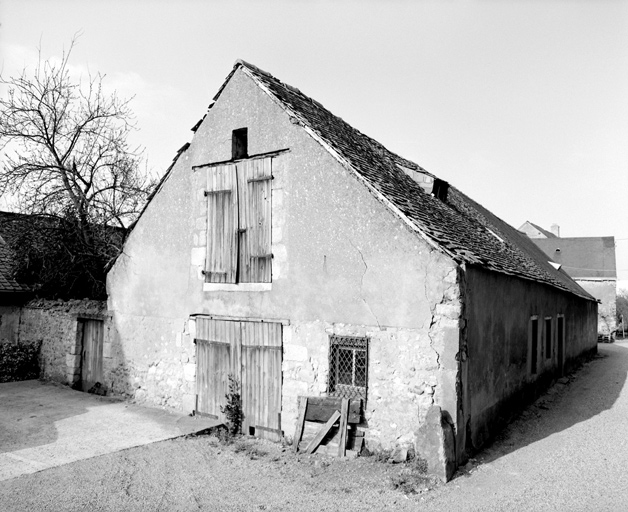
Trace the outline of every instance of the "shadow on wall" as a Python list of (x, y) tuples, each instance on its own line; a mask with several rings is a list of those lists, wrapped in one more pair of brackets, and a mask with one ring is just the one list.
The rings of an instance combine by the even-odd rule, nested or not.
[(55, 425), (57, 421), (72, 417), (81, 415), (87, 412), (87, 404), (90, 408), (108, 404), (108, 401), (86, 400), (86, 395), (71, 390), (64, 386), (47, 383), (36, 380), (0, 384), (0, 453), (9, 453), (28, 448), (45, 445), (55, 442), (58, 438), (58, 431)]
[(626, 382), (628, 374), (628, 343), (598, 345), (598, 353), (567, 377), (560, 379), (546, 392), (516, 418), (488, 445), (477, 454), (486, 462), (490, 462), (554, 434), (568, 429), (574, 425), (585, 421), (611, 408), (617, 400)]

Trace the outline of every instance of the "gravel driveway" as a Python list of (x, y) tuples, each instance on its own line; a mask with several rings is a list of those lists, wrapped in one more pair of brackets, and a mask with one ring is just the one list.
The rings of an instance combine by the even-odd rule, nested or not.
[(391, 487), (391, 481), (408, 468), (376, 461), (373, 457), (344, 461), (294, 455), (279, 445), (251, 440), (227, 447), (213, 437), (189, 437), (156, 443), (65, 465), (0, 483), (0, 510), (7, 511), (102, 511), (275, 510), (298, 511), (327, 510), (361, 511), (370, 510), (490, 511), (494, 510), (611, 511), (628, 509), (628, 392), (625, 387), (628, 365), (628, 341), (609, 345), (599, 345), (599, 356), (586, 364), (573, 379), (556, 385), (512, 424), (496, 442), (465, 468), (449, 483), (418, 494), (405, 495)]

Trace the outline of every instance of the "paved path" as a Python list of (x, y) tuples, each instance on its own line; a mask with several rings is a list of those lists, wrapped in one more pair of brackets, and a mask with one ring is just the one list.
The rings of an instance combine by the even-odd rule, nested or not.
[(468, 473), (427, 496), (424, 501), (434, 510), (483, 511), (535, 510), (552, 511), (628, 511), (628, 386), (626, 382), (628, 367), (628, 342), (598, 345), (598, 357), (585, 365), (575, 378), (565, 386), (557, 385), (521, 418), (507, 429), (503, 436), (479, 457), (480, 463)]
[(0, 384), (0, 481), (69, 463), (195, 432), (215, 425), (216, 421), (182, 415), (159, 409), (142, 407), (105, 397), (96, 396), (72, 390), (67, 387), (33, 380), (22, 382)]

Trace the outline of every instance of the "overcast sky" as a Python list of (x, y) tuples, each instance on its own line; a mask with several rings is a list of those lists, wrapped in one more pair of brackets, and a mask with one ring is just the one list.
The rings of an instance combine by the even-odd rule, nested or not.
[(562, 236), (616, 236), (619, 278), (628, 281), (628, 1), (485, 0), (452, 2), (398, 1), (179, 1), (0, 0), (0, 64), (5, 76), (34, 65), (40, 44), (44, 58), (59, 56), (76, 33), (82, 33), (71, 59), (75, 73), (100, 72), (106, 74), (107, 87), (133, 99), (139, 129), (133, 140), (146, 147), (149, 168), (159, 176), (168, 167), (178, 148), (191, 139), (190, 128), (202, 117), (213, 96), (238, 58), (248, 61), (308, 94), (358, 129), (448, 181), (517, 228), (527, 219), (544, 227), (559, 223)]

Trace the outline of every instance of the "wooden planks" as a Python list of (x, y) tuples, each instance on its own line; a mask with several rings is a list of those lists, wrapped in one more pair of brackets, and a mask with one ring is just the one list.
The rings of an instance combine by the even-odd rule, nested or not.
[(298, 452), (298, 447), (302, 437), (304, 428), (306, 414), (306, 410), (308, 405), (308, 398), (303, 396), (298, 396), (298, 413), (297, 424), (293, 441), (293, 450), (295, 453)]
[[(335, 410), (340, 410), (343, 398), (329, 397), (308, 397), (308, 403), (306, 421), (325, 422), (329, 419)], [(351, 400), (348, 413), (348, 423), (360, 423), (362, 412), (362, 400)]]
[[(355, 423), (351, 427), (350, 420), (351, 400), (344, 398), (340, 399), (323, 397), (311, 397), (299, 396), (298, 401), (298, 417), (293, 442), (293, 451), (298, 453), (300, 442), (307, 432), (314, 437), (307, 442), (305, 449), (306, 453), (312, 453), (320, 448), (326, 453), (345, 457), (348, 448), (360, 450), (362, 446), (364, 433), (355, 429)], [(313, 405), (319, 407), (326, 403), (340, 406), (327, 416), (325, 423), (316, 433), (312, 433), (313, 424), (318, 421), (307, 419), (313, 416), (310, 411)], [(357, 412), (357, 417), (361, 417), (361, 411)], [(361, 406), (361, 401), (357, 400), (356, 404)], [(334, 426), (339, 419), (339, 427)], [(319, 414), (313, 417), (320, 418)], [(333, 446), (334, 451), (330, 452)], [(337, 443), (333, 440), (337, 439)]]
[(309, 454), (313, 453), (319, 445), (325, 436), (333, 426), (336, 421), (340, 418), (340, 413), (335, 410), (331, 417), (320, 429), (314, 438), (310, 442), (306, 448), (305, 453)]
[[(218, 408), (226, 402), (225, 395), (228, 390), (227, 375), (231, 373), (240, 379), (243, 414), (243, 433), (247, 433), (254, 431), (257, 436), (278, 441), (281, 436), (281, 396), (282, 324), (273, 322), (254, 322), (221, 320), (199, 317), (197, 321), (197, 378), (198, 412), (221, 416)], [(221, 346), (223, 351), (219, 356), (213, 355)]]
[(213, 167), (207, 170), (207, 189), (205, 193), (208, 202), (207, 219), (207, 244), (205, 273), (207, 282), (226, 283), (236, 283), (238, 244), (238, 186), (236, 178), (236, 166), (232, 164)]
[(79, 319), (77, 328), (82, 331), (81, 375), (81, 385), (83, 391), (88, 391), (98, 382), (103, 383), (103, 363), (102, 359), (103, 355), (103, 347), (104, 325), (102, 320)]
[(266, 158), (239, 162), (237, 165), (239, 196), (240, 258), (239, 262), (240, 282), (271, 282), (271, 196), (272, 158)]
[(338, 452), (338, 457), (343, 457), (345, 456), (347, 436), (347, 424), (349, 412), (349, 400), (345, 398), (342, 399), (340, 418), (340, 425), (339, 430), (340, 440)]

